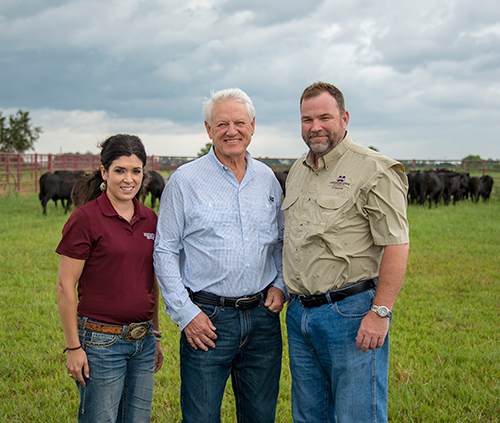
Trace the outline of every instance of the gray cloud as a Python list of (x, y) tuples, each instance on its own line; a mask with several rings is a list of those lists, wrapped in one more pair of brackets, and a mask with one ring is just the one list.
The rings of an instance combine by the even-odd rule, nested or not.
[[(123, 127), (155, 140), (151, 145), (156, 151), (187, 151), (194, 155), (206, 140), (202, 126), (201, 103), (210, 91), (235, 86), (242, 88), (253, 98), (257, 112), (257, 132), (252, 146), (259, 155), (300, 155), (306, 150), (300, 138), (298, 100), (303, 89), (314, 81), (325, 80), (342, 88), (351, 117), (349, 128), (355, 139), (366, 145), (373, 145), (392, 157), (436, 158), (477, 154), (493, 158), (499, 157), (496, 137), (500, 130), (497, 116), (500, 103), (499, 66), (500, 10), (493, 0), (481, 1), (481, 8), (467, 0), (435, 1), (357, 0), (342, 2), (332, 0), (301, 2), (278, 1), (180, 0), (157, 1), (125, 0), (120, 1), (78, 0), (3, 0), (0, 15), (0, 78), (10, 83), (0, 85), (0, 110), (23, 108), (35, 111), (44, 121), (34, 122), (46, 129), (36, 149), (54, 148), (62, 136), (79, 140), (72, 150), (76, 150), (86, 136), (92, 141)], [(51, 118), (51, 114), (64, 121), (64, 128)], [(83, 115), (87, 131), (78, 125)], [(184, 139), (188, 135), (198, 141), (191, 143)]]

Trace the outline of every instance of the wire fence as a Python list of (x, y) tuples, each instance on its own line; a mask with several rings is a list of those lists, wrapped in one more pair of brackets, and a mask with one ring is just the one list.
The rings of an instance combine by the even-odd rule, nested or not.
[[(45, 173), (59, 170), (92, 172), (100, 167), (100, 155), (16, 153), (0, 153), (0, 194), (39, 192), (39, 177)], [(475, 176), (490, 175), (494, 180), (494, 189), (492, 195), (500, 196), (500, 161), (488, 160), (422, 160), (411, 159), (407, 160), (399, 160), (408, 171), (423, 171), (433, 169), (444, 169), (471, 174)], [(197, 158), (193, 156), (178, 156), (174, 157), (160, 156), (148, 156), (146, 169), (161, 172), (173, 171), (181, 165)], [(296, 158), (257, 158), (276, 171), (287, 171), (295, 161)]]

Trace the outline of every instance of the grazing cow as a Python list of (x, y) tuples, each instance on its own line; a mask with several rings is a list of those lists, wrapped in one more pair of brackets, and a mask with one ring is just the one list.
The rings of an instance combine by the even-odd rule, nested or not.
[(477, 203), (481, 194), (483, 184), (481, 179), (478, 177), (470, 177), (468, 181), (468, 190), (471, 196), (471, 200), (475, 203)]
[(490, 197), (493, 186), (493, 182), (494, 182), (492, 177), (488, 175), (485, 175), (480, 178), (480, 180), (482, 184), (482, 188), (480, 194), (484, 201), (488, 201)]
[(407, 175), (409, 187), (408, 192), (408, 199), (409, 203), (422, 204), (422, 206), (425, 202), (426, 195), (425, 188), (425, 182), (426, 174), (419, 171), (412, 171)]
[(137, 195), (140, 202), (144, 204), (145, 199), (148, 193), (151, 193), (151, 208), (155, 208), (156, 200), (161, 198), (161, 195), (165, 186), (165, 182), (162, 176), (158, 172), (154, 171), (146, 171), (143, 186)]
[[(57, 204), (57, 200), (60, 200), (65, 210), (65, 215), (68, 211), (72, 203), (71, 196), (71, 192), (74, 185), (78, 180), (85, 176), (85, 171), (79, 171), (74, 172), (66, 171), (55, 171), (57, 172), (43, 174), (40, 178), (40, 191), (39, 196), (43, 209), (43, 215), (47, 214), (46, 209), (47, 203), (52, 199)], [(64, 207), (64, 200), (66, 200), (66, 204)]]
[(445, 205), (449, 205), (452, 195), (453, 197), (453, 204), (455, 205), (457, 201), (461, 200), (467, 190), (468, 175), (459, 173), (450, 170), (444, 169), (438, 169), (438, 173), (444, 185), (443, 188), (443, 199)]
[(274, 171), (275, 176), (280, 184), (280, 185), (282, 189), (284, 197), (285, 195), (285, 186), (286, 180), (288, 173), (288, 171), (282, 172)]
[(424, 195), (420, 199), (420, 204), (424, 205), (426, 197), (428, 198), (429, 204), (430, 209), (434, 201), (436, 208), (443, 195), (444, 191), (444, 184), (441, 178), (437, 172), (433, 171), (425, 171), (424, 190)]

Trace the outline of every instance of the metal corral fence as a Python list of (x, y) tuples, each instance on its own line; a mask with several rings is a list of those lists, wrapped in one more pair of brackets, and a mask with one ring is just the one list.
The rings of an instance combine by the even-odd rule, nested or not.
[[(42, 154), (0, 153), (0, 194), (7, 194), (13, 192), (23, 193), (32, 191), (39, 192), (39, 179), (42, 174), (59, 170), (75, 171), (80, 170), (90, 172), (99, 168), (100, 164), (100, 155), (64, 154)], [(468, 173), (475, 176), (490, 175), (494, 180), (493, 195), (500, 196), (500, 161), (486, 160), (399, 160), (405, 167), (407, 171), (418, 170), (422, 171), (439, 168)], [(148, 156), (146, 169), (158, 171), (172, 171), (184, 163), (193, 160), (198, 157), (190, 156), (178, 157), (154, 156)], [(296, 158), (257, 158), (276, 171), (286, 171), (295, 162)]]

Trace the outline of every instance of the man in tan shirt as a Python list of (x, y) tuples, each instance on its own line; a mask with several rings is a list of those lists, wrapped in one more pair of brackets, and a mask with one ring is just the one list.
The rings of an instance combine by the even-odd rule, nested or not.
[(285, 281), (292, 300), (287, 311), (290, 365), (292, 376), (292, 411), (294, 422), (356, 422), (387, 422), (389, 344), (388, 335), (393, 306), (404, 280), (409, 246), (409, 233), (406, 209), (407, 179), (401, 164), (353, 141), (346, 129), (349, 119), (342, 93), (331, 84), (316, 83), (305, 89), (301, 99), (302, 136), (311, 151), (292, 166), (285, 185), (287, 193), (283, 206), (285, 221), (283, 269)]

